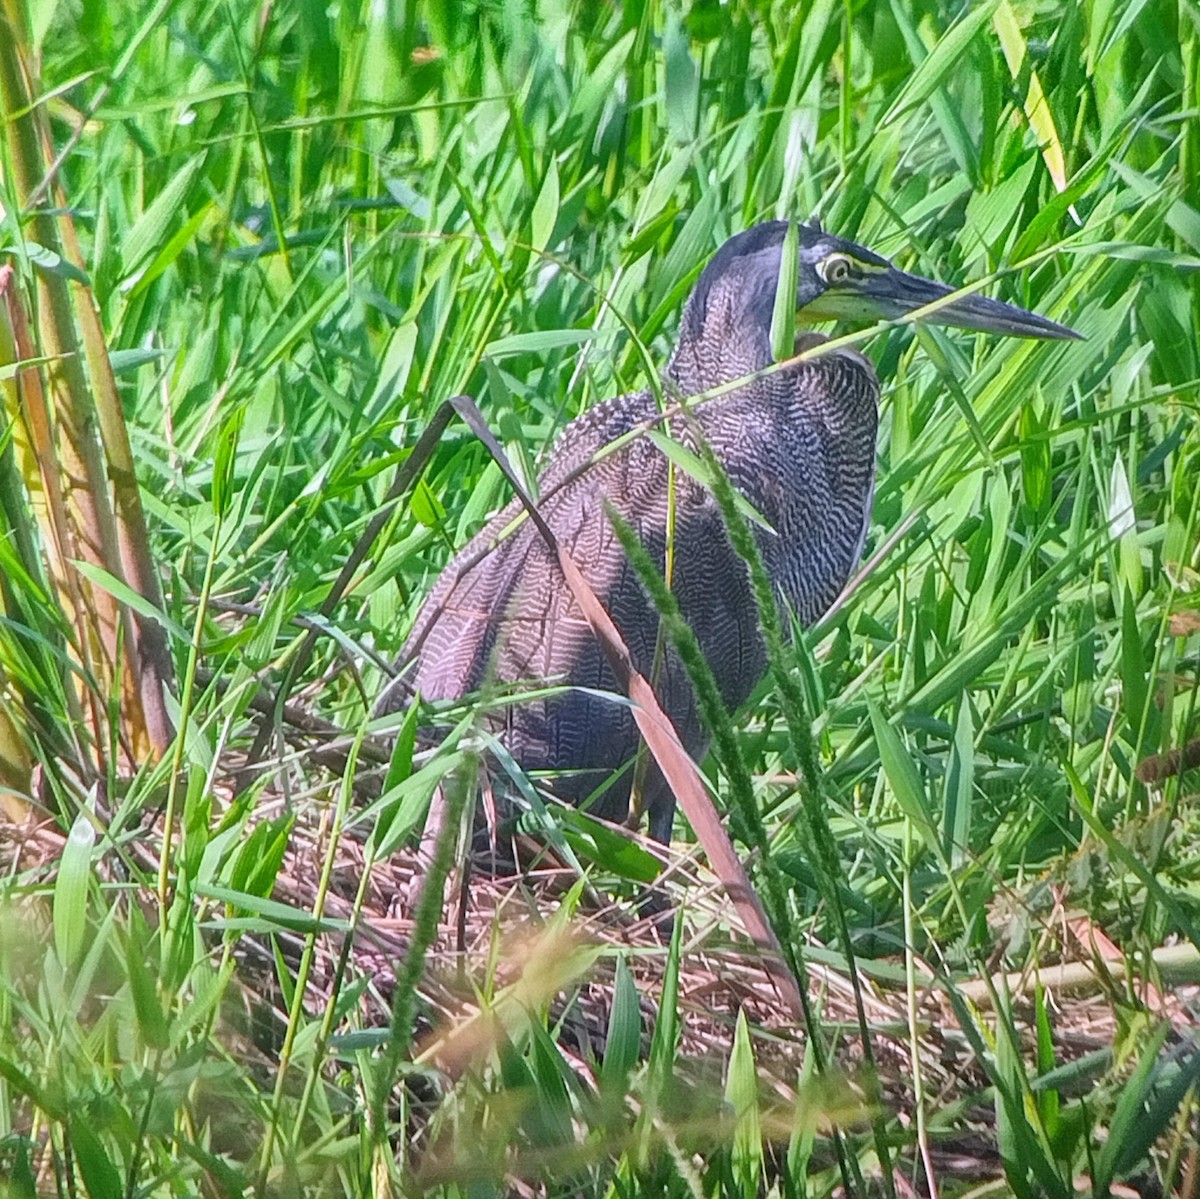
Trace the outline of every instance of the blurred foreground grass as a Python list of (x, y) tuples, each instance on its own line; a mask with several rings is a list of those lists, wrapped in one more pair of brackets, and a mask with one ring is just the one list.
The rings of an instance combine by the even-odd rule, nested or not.
[[(29, 496), (6, 496), (0, 648), (6, 709), (43, 781), (37, 815), (64, 836), (7, 826), (0, 903), (0, 1182), (9, 1194), (498, 1193), (522, 1180), (551, 1194), (829, 1194), (835, 1189), (1072, 1195), (1197, 1189), (1195, 984), (1200, 935), (1200, 814), (1194, 776), (1171, 774), (1166, 754), (1200, 736), (1200, 439), (1196, 417), (1200, 364), (1200, 7), (1194, 2), (612, 4), (318, 3), (117, 5), (7, 0), (40, 89), (129, 424), (178, 673), (197, 682), (186, 718), (178, 837), (160, 919), (152, 904), (164, 851), (145, 827), (161, 808), (171, 758), (89, 789), (60, 752), (71, 720), (51, 600), (10, 551)], [(491, 1023), (452, 1071), (436, 1070), (411, 1031), (429, 1024), (420, 957), (396, 961), (390, 1032), (362, 1015), (378, 981), (343, 951), (341, 934), (382, 901), (388, 851), (419, 824), (426, 780), (399, 763), (384, 801), (363, 811), (305, 755), (274, 745), (275, 765), (249, 786), (231, 771), (256, 734), (255, 687), (276, 685), (401, 460), (444, 398), (469, 391), (530, 476), (565, 421), (664, 364), (684, 296), (704, 260), (729, 233), (772, 215), (807, 217), (945, 282), (971, 282), (1082, 330), (1079, 344), (1022, 344), (912, 326), (881, 331), (866, 346), (884, 378), (879, 484), (861, 583), (795, 651), (831, 792), (842, 893), (866, 989), (893, 996), (895, 1025), (870, 1008), (901, 1085), (875, 1119), (898, 1179), (887, 1175), (853, 1092), (803, 1054), (759, 1086), (754, 1073), (776, 1044), (744, 1016), (727, 1024), (707, 1070), (675, 1060), (680, 1027), (705, 1017), (703, 1000), (674, 1004), (687, 953), (652, 949), (664, 994), (635, 988), (638, 953), (577, 943), (564, 926), (583, 893), (570, 891), (529, 959), (561, 962), (549, 979), (484, 955), (471, 974)], [(326, 628), (292, 700), (355, 736), (435, 571), (507, 494), (483, 447), (455, 426)], [(740, 716), (743, 742), (812, 981), (846, 965), (797, 828), (796, 763), (767, 685)], [(39, 257), (6, 159), (0, 246), (20, 285), (63, 266)], [(572, 846), (602, 890), (618, 890), (646, 864), (573, 816)], [(598, 1001), (609, 1035), (602, 1055), (579, 1043), (568, 1013)], [(329, 915), (349, 846), (363, 843), (371, 876)], [(283, 876), (308, 878), (307, 910), (284, 903)], [(824, 1049), (840, 1060), (852, 1034), (830, 1019)], [(721, 940), (727, 912), (698, 906), (705, 934)], [(35, 719), (13, 702), (16, 685), (42, 702)]]

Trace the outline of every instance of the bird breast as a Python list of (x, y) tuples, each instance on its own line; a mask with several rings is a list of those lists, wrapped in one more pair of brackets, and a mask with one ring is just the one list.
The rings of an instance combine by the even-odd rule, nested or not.
[[(703, 429), (734, 483), (770, 525), (770, 531), (755, 528), (759, 547), (780, 599), (793, 608), (803, 624), (815, 623), (834, 600), (858, 563), (873, 493), (879, 385), (871, 363), (854, 349), (840, 349), (764, 376), (730, 396), (727, 405), (701, 408)], [(809, 334), (807, 350), (828, 339)]]
[[(615, 770), (636, 752), (639, 737), (626, 704), (603, 698), (618, 686), (553, 557), (529, 520), (510, 530), (519, 510), (514, 503), (501, 512), (450, 564), (420, 614), (400, 661), (415, 664), (406, 677), (427, 699), (458, 699), (490, 682), (503, 687), (567, 683), (568, 690), (503, 707), (499, 731), (522, 767), (584, 770), (581, 794), (595, 785), (594, 770)], [(672, 586), (730, 709), (744, 702), (765, 671), (765, 654), (746, 566), (732, 548), (716, 503), (707, 488), (685, 471), (675, 469), (675, 527), (669, 527), (670, 461), (648, 437), (636, 437), (614, 453), (596, 456), (612, 440), (659, 415), (653, 394), (646, 392), (602, 403), (567, 428), (540, 482), (542, 514), (605, 605), (627, 642), (635, 668), (650, 676), (655, 664), (659, 618), (612, 530), (604, 505), (610, 504), (633, 528), (662, 572), (672, 538)], [(771, 526), (754, 532), (780, 601), (807, 623), (815, 621), (836, 597), (857, 562), (874, 473), (877, 383), (868, 362), (856, 353), (838, 352), (761, 376), (729, 394), (695, 405), (695, 425), (674, 418), (670, 433), (696, 449), (695, 428), (708, 441), (731, 480)], [(703, 754), (707, 740), (685, 670), (669, 651), (657, 677), (660, 698), (689, 752)], [(385, 711), (404, 702), (400, 689), (380, 704)]]

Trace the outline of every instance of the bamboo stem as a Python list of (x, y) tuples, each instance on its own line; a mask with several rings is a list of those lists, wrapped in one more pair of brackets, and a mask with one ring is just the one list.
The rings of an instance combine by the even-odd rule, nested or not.
[[(91, 286), (75, 284), (76, 308), (93, 389), (92, 395), (112, 487), (122, 575), (132, 588), (160, 611), (165, 605), (153, 557), (126, 422)], [(174, 670), (164, 626), (133, 613), (133, 658), (147, 733), (155, 756), (162, 755), (175, 733), (166, 705), (165, 692), (174, 686)], [(68, 259), (83, 270), (83, 260), (73, 221), (69, 214), (65, 196), (59, 190), (60, 221)]]
[[(20, 472), (26, 492), (43, 530), (42, 544), (48, 562), (51, 586), (67, 616), (84, 611), (80, 576), (69, 565), (74, 554), (72, 533), (59, 473), (45, 467), (54, 461), (51, 419), (39, 371), (32, 365), (18, 372), (4, 390), (14, 439), (24, 451)], [(34, 359), (35, 351), (12, 267), (0, 268), (0, 361), (22, 362)], [(85, 751), (86, 729), (83, 710), (75, 689), (67, 684), (64, 688), (71, 723), (70, 738), (75, 744), (77, 764), (88, 781), (94, 780), (93, 756)], [(91, 638), (82, 638), (77, 648), (77, 657), (86, 675), (91, 678)], [(100, 717), (93, 705), (90, 729), (94, 741), (101, 732)], [(30, 574), (39, 578), (41, 571), (32, 568), (32, 548), (30, 544)], [(16, 528), (21, 524), (14, 514), (9, 520)]]
[[(119, 740), (134, 765), (147, 752), (162, 754), (174, 734), (164, 696), (174, 679), (166, 636), (158, 623), (135, 614), (105, 590), (78, 576), (69, 563), (75, 557), (101, 567), (161, 609), (162, 596), (151, 553), (129, 439), (94, 297), (87, 283), (69, 284), (65, 274), (41, 270), (36, 275), (38, 354), (42, 359), (52, 401), (35, 385), (22, 404), (48, 504), (53, 575), (78, 631), (80, 661), (88, 678), (97, 759), (110, 742)], [(8, 2), (0, 14), (0, 104), (5, 112), (13, 193), (24, 200), (36, 193), (52, 150), (41, 109), (31, 103), (38, 90), (19, 48), (20, 16)], [(23, 214), (28, 238), (82, 268), (82, 254), (71, 217), (35, 210)], [(105, 698), (120, 687), (121, 719), (118, 729), (108, 729)], [(68, 212), (66, 197), (56, 188), (61, 214)]]

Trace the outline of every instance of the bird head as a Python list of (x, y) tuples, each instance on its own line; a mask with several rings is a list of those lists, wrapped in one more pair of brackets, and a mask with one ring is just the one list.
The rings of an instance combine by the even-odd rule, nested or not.
[(797, 298), (797, 318), (802, 324), (840, 319), (863, 323), (901, 318), (930, 305), (936, 305), (923, 318), (934, 322), (999, 335), (1048, 339), (1072, 339), (1081, 337), (1076, 331), (1022, 308), (975, 293), (945, 299), (956, 289), (935, 281), (897, 269), (890, 262), (864, 247), (804, 225), (800, 226)]
[[(978, 294), (950, 297), (955, 290), (941, 283), (900, 270), (872, 250), (809, 225), (798, 226), (796, 317), (799, 326), (837, 319), (861, 324), (900, 318), (933, 305), (921, 319), (983, 332), (1030, 338), (1069, 339), (1080, 337), (1074, 330), (1019, 307)], [(703, 270), (685, 310), (679, 346), (670, 367), (677, 380), (711, 385), (763, 368), (771, 362), (770, 335), (787, 222), (777, 221), (756, 225), (726, 241)]]

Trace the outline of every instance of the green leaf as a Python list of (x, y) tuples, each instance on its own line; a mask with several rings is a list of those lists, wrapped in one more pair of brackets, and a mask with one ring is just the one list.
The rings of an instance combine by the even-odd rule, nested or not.
[[(1098, 54), (1093, 59), (1091, 43), (1089, 47), (1088, 71), (1089, 77), (1094, 71), (1096, 61), (1105, 57), (1134, 26), (1149, 0), (1128, 0), (1123, 9), (1121, 17), (1112, 33), (1108, 36)], [(1115, 0), (1105, 0), (1095, 5), (1096, 9), (1105, 11), (1105, 17), (1096, 24), (1096, 34), (1100, 33)], [(1098, 36), (1095, 44), (1100, 45)]]
[[(349, 926), (346, 921), (327, 918), (316, 919), (310, 912), (291, 905), (221, 886), (197, 883), (195, 890), (202, 897), (226, 904), (235, 909), (250, 912), (262, 917), (265, 926), (286, 929), (303, 934), (346, 931)], [(213, 927), (235, 926), (235, 921), (214, 921)]]
[(1058, 763), (1069, 783), (1075, 803), (1075, 809), (1092, 835), (1102, 844), (1110, 855), (1144, 884), (1153, 899), (1160, 904), (1196, 949), (1200, 951), (1200, 928), (1191, 918), (1190, 898), (1177, 898), (1175, 893), (1164, 886), (1157, 876), (1120, 840), (1094, 812), (1091, 797), (1078, 773), (1069, 760), (1063, 759)]
[(777, 362), (785, 361), (795, 355), (795, 334), (797, 299), (797, 288), (799, 228), (796, 222), (789, 220), (781, 252), (781, 265), (774, 298), (771, 329), (771, 342), (773, 359)]
[(954, 736), (945, 782), (942, 830), (944, 856), (954, 870), (962, 869), (969, 861), (974, 793), (974, 730), (969, 699), (964, 695), (960, 701)]
[(568, 1145), (573, 1141), (572, 1107), (564, 1076), (570, 1071), (557, 1046), (553, 1043), (540, 1023), (533, 1023), (532, 1028), (532, 1066), (536, 1084), (536, 1094), (534, 1130), (535, 1142), (545, 1145)]
[(1030, 401), (1022, 408), (1020, 418), (1022, 481), (1026, 501), (1038, 518), (1043, 517), (1051, 501), (1051, 477), (1052, 467), (1049, 431), (1038, 411), (1038, 405)]
[(0, 382), (13, 379), (29, 368), (51, 363), (57, 360), (57, 356), (35, 356), (30, 358), (11, 363), (0, 365)]
[(1136, 603), (1130, 590), (1127, 586), (1123, 592), (1121, 608), (1121, 669), (1124, 712), (1134, 739), (1139, 733), (1149, 695), (1148, 673), (1138, 621)]
[[(1050, 1010), (1043, 987), (1039, 983), (1035, 989), (1035, 1008), (1039, 1081), (1051, 1076), (1055, 1069), (1055, 1054), (1053, 1033), (1050, 1021)], [(1053, 1143), (1058, 1130), (1060, 1105), (1059, 1093), (1056, 1089), (1044, 1085), (1036, 1091), (1036, 1100), (1040, 1116), (1048, 1138)]]
[(167, 356), (167, 351), (160, 349), (128, 349), (126, 350), (110, 350), (109, 359), (114, 375), (119, 376), (135, 373), (141, 366), (161, 363)]
[(1108, 516), (1110, 534), (1116, 540), (1120, 573), (1125, 585), (1136, 599), (1143, 591), (1143, 580), (1137, 536), (1136, 512), (1128, 476), (1121, 455), (1115, 454), (1110, 482), (1110, 494)]
[(178, 220), (188, 193), (205, 160), (201, 154), (191, 159), (181, 167), (130, 228), (123, 241), (120, 274), (127, 279), (153, 254), (158, 252), (170, 227)]
[(640, 1053), (642, 1023), (638, 992), (623, 954), (618, 954), (616, 964), (613, 991), (601, 1076), (602, 1089), (608, 1094), (623, 1096), (629, 1075), (636, 1064)]
[(419, 330), (415, 321), (405, 321), (397, 326), (390, 335), (377, 372), (375, 385), (367, 405), (368, 412), (374, 414), (401, 400), (414, 360)]
[(168, 241), (144, 270), (129, 279), (129, 294), (132, 299), (146, 289), (169, 268), (192, 241), (203, 224), (215, 212), (215, 206), (210, 203), (201, 206)]
[(1010, 998), (1006, 992), (1000, 994), (1000, 1009), (996, 1014), (995, 1059), (995, 1092), (994, 1103), (997, 1143), (1007, 1183), (1018, 1199), (1035, 1199), (1036, 1193), (1029, 1183), (1028, 1175), (1041, 1151), (1026, 1112), (1023, 1094), (1023, 1066), (1016, 1048), (1016, 1035), (1012, 1025)]
[(446, 517), (446, 511), (437, 495), (424, 479), (419, 479), (413, 489), (409, 498), (409, 508), (414, 518), (427, 528), (435, 529), (441, 526)]
[(889, 723), (872, 701), (868, 701), (868, 707), (881, 763), (890, 788), (902, 811), (913, 823), (919, 835), (928, 849), (937, 854), (940, 850), (935, 826), (918, 769), (895, 728)]
[(684, 292), (685, 283), (695, 276), (704, 259), (713, 250), (713, 228), (719, 212), (719, 194), (716, 189), (709, 189), (702, 195), (675, 236), (665, 257), (652, 273), (649, 291), (651, 316), (642, 332), (648, 339), (667, 317), (667, 306), (676, 304)]
[(973, 8), (944, 34), (929, 54), (908, 77), (903, 87), (890, 106), (880, 123), (881, 128), (888, 126), (906, 112), (927, 98), (938, 88), (948, 82), (952, 73), (980, 30), (990, 20), (999, 0), (988, 0), (983, 5)]
[(119, 602), (127, 606), (139, 615), (154, 621), (183, 644), (190, 644), (191, 634), (165, 613), (154, 607), (147, 599), (136, 592), (126, 583), (98, 565), (82, 560), (72, 560), (77, 570), (93, 584), (108, 592)]
[(412, 773), (413, 757), (420, 714), (420, 696), (413, 696), (396, 736), (383, 788), (384, 792), (390, 791), (408, 779)]
[[(929, 97), (930, 106), (943, 137), (962, 171), (972, 183), (976, 183), (979, 175), (978, 155), (973, 141), (967, 130), (962, 112), (945, 88), (934, 88)], [(918, 14), (909, 12), (909, 6), (900, 0), (891, 0), (890, 11), (903, 38), (910, 59), (915, 66), (924, 62), (929, 55), (915, 24)]]
[(625, 35), (608, 49), (593, 69), (589, 71), (582, 86), (575, 92), (570, 111), (572, 115), (581, 115), (589, 126), (597, 122), (604, 105), (608, 103), (615, 85), (629, 57), (637, 35), (637, 29), (629, 29)]
[(45, 38), (55, 23), (55, 19), (59, 8), (60, 0), (32, 0), (25, 9), (28, 14), (33, 45), (36, 51), (40, 56)]
[(548, 247), (560, 213), (560, 196), (558, 171), (555, 159), (550, 157), (542, 185), (534, 205), (531, 217), (531, 244), (535, 251), (542, 252)]
[(584, 344), (595, 339), (597, 335), (595, 331), (587, 329), (558, 329), (516, 334), (493, 340), (485, 347), (484, 354), (493, 359), (522, 354), (542, 354), (556, 349)]
[(86, 273), (54, 251), (35, 242), (24, 241), (20, 249), (12, 245), (0, 247), (0, 254), (8, 254), (19, 258), (23, 255), (33, 265), (44, 271), (84, 285), (90, 285), (90, 280)]
[(224, 421), (217, 437), (214, 453), (212, 480), (212, 502), (214, 511), (219, 518), (227, 514), (234, 492), (238, 446), (245, 415), (245, 408), (239, 404)]
[[(796, 1105), (793, 1117), (793, 1125), (787, 1148), (786, 1167), (792, 1178), (803, 1179), (807, 1177), (816, 1137), (817, 1120), (813, 1119), (807, 1104), (801, 1102)], [(814, 1050), (811, 1041), (806, 1041), (797, 1089), (799, 1096), (812, 1095), (817, 1075)]]
[(295, 821), (295, 814), (285, 814), (274, 820), (264, 820), (254, 826), (234, 861), (229, 877), (232, 890), (267, 899), (273, 892), (279, 869), (281, 868)]
[(367, 820), (377, 817), (381, 830), (372, 833), (377, 858), (386, 858), (413, 834), (423, 821), (433, 793), (439, 784), (467, 759), (463, 752), (442, 752), (425, 766), (391, 788), (361, 814), (360, 819)]
[(86, 1117), (77, 1116), (70, 1121), (71, 1142), (79, 1169), (88, 1193), (91, 1199), (121, 1199), (124, 1193), (119, 1173), (101, 1142), (90, 1128)]
[(53, 917), (55, 949), (60, 962), (68, 971), (77, 963), (84, 948), (87, 928), (88, 895), (91, 878), (91, 862), (96, 839), (95, 826), (89, 813), (81, 811), (74, 821), (59, 860), (53, 900)]
[(1106, 1139), (1096, 1159), (1093, 1176), (1094, 1194), (1107, 1195), (1117, 1175), (1118, 1163), (1128, 1148), (1127, 1141), (1137, 1128), (1145, 1129), (1145, 1109), (1156, 1071), (1160, 1064), (1160, 1054), (1171, 1029), (1168, 1021), (1162, 1021), (1151, 1035), (1131, 1075), (1121, 1088)]
[[(385, 795), (396, 790), (411, 777), (413, 758), (420, 713), (419, 697), (414, 696), (410, 703), (394, 742), (383, 789)], [(372, 834), (376, 848), (387, 841), (389, 830), (401, 806), (398, 802), (382, 809)]]
[(663, 101), (666, 111), (668, 131), (672, 139), (680, 146), (687, 146), (695, 139), (697, 131), (699, 88), (699, 73), (690, 52), (688, 37), (679, 18), (673, 9), (667, 11), (662, 43), (663, 73)]
[(559, 813), (558, 817), (566, 843), (582, 858), (594, 862), (617, 877), (645, 884), (652, 883), (661, 872), (661, 864), (658, 858), (644, 849), (628, 836), (616, 831), (581, 811), (572, 810)]
[(42, 1111), (55, 1120), (62, 1121), (68, 1119), (68, 1109), (60, 1099), (59, 1088), (53, 1085), (46, 1087), (5, 1056), (0, 1055), (0, 1076), (17, 1094), (28, 1098)]
[[(1110, 1126), (1108, 1139), (1105, 1143), (1097, 1173), (1104, 1179), (1125, 1176), (1143, 1164), (1155, 1143), (1170, 1136), (1181, 1104), (1200, 1087), (1200, 1055), (1194, 1042), (1178, 1046), (1169, 1054), (1161, 1054), (1162, 1043), (1155, 1035), (1143, 1056), (1151, 1057), (1151, 1046), (1159, 1045), (1153, 1069), (1142, 1081), (1140, 1064), (1129, 1084), (1124, 1087)], [(1135, 1089), (1137, 1082), (1144, 1082), (1139, 1091)]]
[(659, 1010), (652, 1037), (648, 1060), (647, 1093), (647, 1107), (652, 1118), (673, 1077), (679, 1033), (678, 992), (683, 923), (682, 913), (677, 913), (664, 971)]
[(745, 1199), (756, 1199), (763, 1167), (763, 1145), (756, 1065), (744, 1008), (739, 1010), (733, 1044), (727, 1068), (725, 1099), (733, 1109), (735, 1122), (731, 1155), (734, 1180)]
[(156, 982), (146, 963), (144, 938), (137, 936), (132, 929), (126, 943), (126, 973), (133, 1000), (139, 1034), (146, 1045), (153, 1049), (166, 1049), (170, 1042), (168, 1023), (157, 992)]

